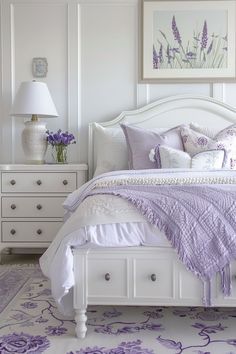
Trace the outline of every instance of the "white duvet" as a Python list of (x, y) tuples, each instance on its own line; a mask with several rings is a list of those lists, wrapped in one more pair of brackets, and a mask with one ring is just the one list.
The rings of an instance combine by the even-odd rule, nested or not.
[(224, 182), (224, 178), (234, 178), (235, 171), (222, 170), (218, 171), (168, 170), (155, 170), (154, 174), (152, 169), (138, 172), (123, 171), (120, 173), (110, 173), (100, 176), (89, 182), (69, 196), (64, 204), (67, 210), (70, 210), (71, 214), (60, 230), (50, 246), (40, 259), (40, 265), (43, 272), (51, 281), (52, 294), (56, 301), (59, 309), (65, 315), (73, 315), (73, 305), (72, 290), (74, 285), (73, 264), (73, 257), (72, 248), (79, 247), (123, 247), (144, 245), (153, 246), (165, 246), (169, 247), (169, 243), (163, 234), (156, 228), (146, 221), (146, 220), (134, 206), (127, 201), (115, 196), (109, 195), (100, 195), (87, 197), (83, 202), (79, 204), (80, 197), (84, 190), (95, 187), (96, 184), (133, 183), (145, 183), (145, 180), (149, 183), (157, 180), (162, 183), (171, 179), (175, 183), (182, 180), (185, 181), (188, 176), (190, 181), (193, 176), (195, 181), (199, 179), (218, 178)]

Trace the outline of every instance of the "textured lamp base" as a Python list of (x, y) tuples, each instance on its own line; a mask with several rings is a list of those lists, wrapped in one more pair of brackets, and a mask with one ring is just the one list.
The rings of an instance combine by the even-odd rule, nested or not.
[(46, 125), (44, 122), (36, 121), (29, 121), (25, 123), (25, 127), (22, 133), (22, 144), (26, 159), (28, 164), (41, 164), (45, 163), (45, 160), (44, 160), (47, 147), (46, 134)]

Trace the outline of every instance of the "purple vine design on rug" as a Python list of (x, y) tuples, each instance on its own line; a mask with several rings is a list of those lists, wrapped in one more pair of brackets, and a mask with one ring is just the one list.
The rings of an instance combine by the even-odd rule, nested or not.
[(79, 351), (71, 351), (66, 354), (155, 354), (153, 350), (148, 349), (144, 348), (141, 347), (142, 341), (138, 339), (138, 340), (131, 342), (124, 342), (120, 343), (117, 347), (113, 348), (107, 349), (104, 347), (96, 347), (98, 346), (92, 347), (88, 347), (84, 349), (80, 349)]
[[(184, 347), (184, 345), (179, 341), (177, 342), (171, 339), (162, 338), (160, 335), (157, 339), (157, 340), (160, 344), (166, 348), (175, 350), (175, 354), (181, 354), (185, 351), (189, 349), (194, 349), (192, 348), (199, 349), (205, 348), (209, 345), (213, 343), (223, 343), (236, 347), (236, 339), (226, 339), (228, 340), (219, 339), (215, 340), (211, 339), (211, 334), (216, 334), (216, 333), (224, 331), (227, 327), (223, 327), (221, 324), (208, 326), (206, 324), (202, 323), (195, 323), (195, 324), (191, 326), (199, 330), (198, 334), (204, 342), (204, 344), (198, 344)], [(198, 354), (207, 354), (207, 352), (198, 351)]]
[(26, 353), (29, 354), (39, 354), (44, 352), (50, 345), (49, 341), (46, 336), (34, 336), (21, 332), (23, 333), (14, 333), (0, 337), (0, 353), (3, 354), (15, 353), (20, 354)]
[[(152, 310), (146, 311), (142, 314), (148, 318), (144, 321), (138, 322), (130, 322), (116, 321), (105, 324), (97, 324), (97, 318), (93, 324), (92, 318), (88, 322), (88, 326), (95, 326), (94, 331), (97, 333), (113, 335), (116, 335), (136, 333), (142, 331), (164, 331), (162, 324), (150, 322), (151, 319), (159, 319), (163, 317), (162, 313), (163, 309), (161, 308), (157, 308)], [(118, 317), (122, 315), (122, 312), (117, 311), (115, 308), (111, 311), (107, 311), (103, 313), (104, 319), (109, 318)], [(103, 320), (101, 318), (101, 323)], [(114, 328), (117, 326), (119, 328)]]
[[(76, 322), (72, 319), (67, 319), (61, 318), (60, 314), (55, 314), (56, 307), (53, 303), (52, 299), (50, 299), (51, 291), (47, 288), (42, 289), (45, 279), (40, 279), (40, 281), (35, 281), (25, 290), (28, 291), (23, 299), (26, 302), (21, 303), (22, 310), (20, 309), (12, 309), (13, 314), (10, 317), (13, 322), (0, 326), (0, 330), (4, 328), (15, 326), (28, 327), (50, 321), (46, 318), (45, 314), (55, 321), (55, 325), (51, 325), (47, 326), (44, 330), (45, 334), (49, 336), (61, 336), (65, 334), (68, 330), (65, 326), (66, 323), (70, 324), (74, 327)], [(35, 293), (31, 292), (34, 286), (37, 286), (39, 290)], [(39, 309), (39, 304), (44, 304), (43, 308)], [(39, 298), (43, 296), (46, 298)]]
[(236, 318), (236, 309), (232, 308), (224, 308), (223, 312), (220, 308), (209, 308), (189, 307), (185, 307), (181, 308), (182, 307), (173, 309), (173, 315), (181, 317), (186, 317), (193, 320), (210, 321), (214, 321), (225, 320), (229, 318)]

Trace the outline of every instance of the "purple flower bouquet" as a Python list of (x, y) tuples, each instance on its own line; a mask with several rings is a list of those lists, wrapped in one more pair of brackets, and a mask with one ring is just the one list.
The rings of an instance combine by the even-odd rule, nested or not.
[(67, 163), (67, 149), (68, 145), (76, 143), (74, 135), (66, 131), (67, 132), (62, 132), (61, 128), (55, 133), (47, 131), (46, 130), (48, 144), (52, 146), (53, 152), (53, 157), (56, 163)]

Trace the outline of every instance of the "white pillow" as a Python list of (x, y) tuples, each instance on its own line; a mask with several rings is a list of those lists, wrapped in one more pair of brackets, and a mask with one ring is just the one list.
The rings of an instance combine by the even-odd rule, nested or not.
[(214, 139), (216, 135), (216, 134), (220, 131), (213, 128), (202, 126), (197, 123), (193, 122), (191, 123), (190, 124), (190, 128), (197, 132), (207, 136), (208, 137), (212, 139)]
[(180, 150), (174, 149), (170, 147), (164, 146), (160, 146), (159, 151), (161, 162), (161, 168), (181, 168), (204, 169), (219, 169), (224, 167), (225, 155), (225, 150), (211, 150), (198, 153), (192, 157), (187, 153)]
[(115, 170), (124, 170), (128, 169), (128, 164), (127, 149), (125, 137), (123, 132), (120, 127), (107, 128), (100, 125), (94, 122), (94, 151), (96, 152), (95, 171), (94, 176)]
[[(100, 174), (117, 170), (128, 170), (128, 153), (125, 135), (122, 129), (119, 125), (116, 127), (104, 127), (97, 123), (94, 123), (94, 141), (95, 163), (95, 168), (94, 177)], [(158, 133), (163, 133), (168, 129), (162, 128), (157, 128), (152, 130)]]

